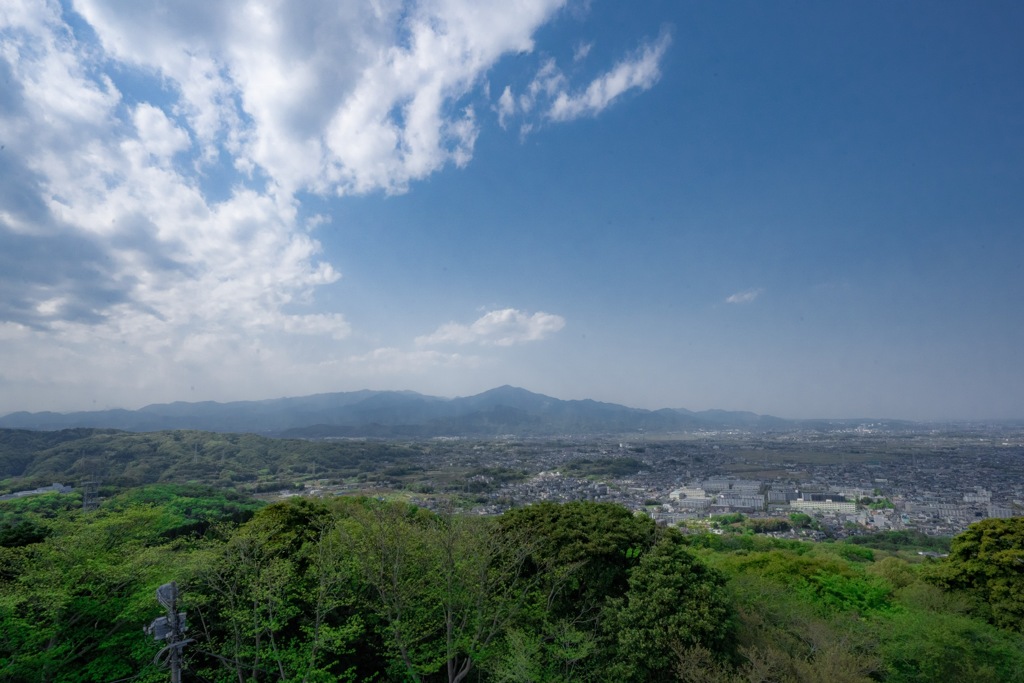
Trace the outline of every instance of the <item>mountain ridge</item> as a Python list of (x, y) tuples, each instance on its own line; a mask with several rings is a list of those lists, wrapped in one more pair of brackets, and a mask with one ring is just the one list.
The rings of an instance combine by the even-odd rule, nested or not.
[(136, 410), (118, 409), (64, 413), (49, 412), (16, 412), (0, 417), (0, 428), (51, 430), (75, 428), (104, 428), (138, 432), (191, 429), (226, 433), (233, 432), (307, 438), (370, 436), (385, 437), (481, 436), (507, 434), (529, 436), (638, 432), (669, 432), (729, 428), (756, 430), (795, 428), (808, 421), (789, 420), (745, 411), (662, 409), (650, 410), (586, 399), (562, 400), (506, 384), (474, 395), (449, 399), (407, 391), (360, 390), (258, 400), (223, 402), (216, 401), (153, 403)]

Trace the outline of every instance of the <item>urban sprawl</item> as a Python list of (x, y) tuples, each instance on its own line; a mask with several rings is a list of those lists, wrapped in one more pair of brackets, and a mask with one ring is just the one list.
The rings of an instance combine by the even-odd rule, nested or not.
[[(669, 524), (693, 523), (736, 512), (752, 518), (787, 518), (800, 512), (818, 520), (813, 528), (792, 529), (777, 535), (812, 537), (839, 537), (866, 532), (911, 529), (932, 535), (954, 535), (980, 519), (1024, 514), (1024, 431), (991, 427), (955, 430), (891, 431), (867, 424), (846, 430), (751, 433), (740, 431), (711, 431), (657, 438), (640, 434), (631, 439), (591, 439), (547, 441), (437, 439), (424, 457), (419, 477), (388, 478), (386, 469), (361, 481), (338, 485), (311, 483), (302, 491), (281, 491), (278, 496), (331, 494), (349, 491), (381, 493), (405, 490), (414, 502), (431, 508), (439, 502), (433, 492), (451, 487), (445, 471), (456, 470), (468, 473), (461, 483), (477, 514), (498, 514), (512, 507), (540, 501), (596, 500), (619, 503)], [(395, 463), (394, 473), (407, 474), (409, 463)]]

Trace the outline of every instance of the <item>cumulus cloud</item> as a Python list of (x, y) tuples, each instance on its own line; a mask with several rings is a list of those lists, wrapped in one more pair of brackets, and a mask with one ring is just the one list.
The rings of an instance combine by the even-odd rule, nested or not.
[(460, 345), (472, 343), (499, 346), (508, 346), (520, 343), (540, 340), (562, 329), (566, 322), (561, 316), (540, 312), (531, 315), (519, 310), (509, 308), (490, 311), (469, 325), (452, 322), (441, 326), (434, 333), (416, 338), (417, 345), (455, 344)]
[(283, 307), (340, 276), (329, 264), (316, 260), (321, 245), (294, 225), (298, 205), (292, 198), (239, 187), (221, 201), (209, 201), (189, 167), (174, 160), (192, 146), (190, 134), (162, 109), (148, 102), (128, 103), (104, 73), (93, 49), (78, 42), (64, 23), (59, 4), (29, 3), (3, 17), (3, 60), (20, 86), (15, 105), (0, 114), (3, 129), (8, 133), (0, 169), (16, 190), (5, 193), (0, 225), (0, 242), (6, 243), (5, 258), (20, 262), (2, 277), (3, 289), (20, 291), (6, 301), (7, 319), (37, 327), (59, 320), (141, 329), (155, 321), (166, 327), (216, 327), (242, 331), (289, 321)]
[[(277, 377), (316, 372), (317, 362), (336, 357), (330, 343), (351, 338), (351, 325), (341, 312), (318, 310), (316, 292), (340, 279), (312, 231), (324, 218), (305, 215), (299, 198), (309, 191), (327, 196), (374, 192), (397, 193), (446, 166), (469, 164), (482, 125), (478, 116), (485, 75), (503, 55), (531, 53), (534, 33), (565, 5), (565, 0), (480, 3), (473, 0), (308, 0), (298, 12), (291, 4), (244, 0), (208, 0), (167, 5), (129, 0), (7, 0), (0, 11), (0, 341), (0, 354), (22, 361), (0, 377), (9, 387), (28, 387), (46, 374), (112, 391), (116, 382), (139, 389), (209, 376), (235, 382), (244, 366)], [(565, 324), (559, 317), (508, 310), (492, 312), (466, 328), (474, 342), (501, 345), (541, 338)], [(504, 126), (530, 99), (552, 103), (570, 88), (553, 64), (541, 70), (549, 79), (522, 97), (505, 88), (495, 109)], [(644, 87), (645, 78), (626, 74), (587, 101), (608, 104), (622, 88)], [(124, 366), (147, 368), (147, 378), (122, 379)], [(445, 356), (421, 350), (409, 358), (446, 363)]]
[(472, 108), (458, 105), (478, 83), (482, 75), (504, 54), (531, 51), (533, 32), (564, 4), (564, 0), (523, 0), (512, 3), (480, 3), (469, 0), (364, 3), (317, 0), (303, 3), (301, 12), (286, 4), (221, 0), (184, 4), (171, 14), (158, 5), (121, 0), (79, 0), (75, 7), (94, 26), (107, 52), (130, 64), (157, 70), (180, 89), (182, 99), (176, 106), (208, 149), (222, 140), (234, 151), (239, 169), (261, 168), (287, 191), (303, 188), (347, 194), (379, 190), (399, 192), (448, 163), (463, 164), (470, 158), (478, 131)]
[(751, 303), (759, 297), (763, 290), (759, 289), (751, 289), (735, 293), (726, 298), (726, 303), (733, 304), (742, 304)]
[(141, 146), (154, 157), (161, 161), (166, 161), (172, 158), (175, 154), (186, 150), (191, 144), (189, 135), (179, 127), (174, 124), (162, 110), (148, 103), (142, 103), (134, 108), (133, 119)]

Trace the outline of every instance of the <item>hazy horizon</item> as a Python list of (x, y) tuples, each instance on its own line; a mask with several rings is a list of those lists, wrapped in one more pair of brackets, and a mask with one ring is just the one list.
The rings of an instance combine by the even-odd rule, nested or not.
[(218, 0), (167, 7), (119, 0), (11, 0), (0, 15), (0, 412), (92, 410), (170, 402), (252, 400), (369, 388), (466, 397), (507, 383), (561, 399), (591, 399), (636, 407), (739, 410), (782, 417), (965, 420), (1024, 418), (1024, 115), (1024, 5), (1009, 2), (715, 3), (661, 0), (635, 5), (600, 0), (530, 0), (514, 3), (312, 0), (282, 7)]
[[(720, 411), (729, 412), (752, 413), (765, 417), (771, 417), (795, 421), (838, 420), (861, 421), (901, 421), (926, 423), (1001, 422), (1020, 422), (1023, 418), (969, 418), (951, 417), (915, 420), (898, 416), (872, 415), (853, 415), (824, 417), (812, 415), (784, 415), (770, 412), (762, 413), (740, 409), (724, 409), (716, 407), (658, 406), (636, 406), (612, 400), (599, 402), (655, 411), (665, 409), (687, 411), (695, 414)], [(262, 402), (286, 399), (297, 399), (339, 393), (380, 392), (413, 393), (430, 398), (453, 400), (475, 396), (496, 389), (507, 387), (524, 390), (528, 392), (563, 401), (575, 401), (598, 400), (583, 396), (572, 397), (554, 396), (531, 391), (529, 388), (503, 384), (501, 387), (492, 387), (476, 394), (454, 395), (443, 396), (410, 390), (392, 389), (386, 390), (358, 389), (335, 392), (318, 392), (314, 394), (300, 395), (254, 397), (233, 400), (213, 401), (217, 403), (252, 402)], [(81, 412), (99, 412), (107, 410), (121, 410), (136, 411), (150, 406), (167, 405), (178, 403), (193, 404), (207, 403), (212, 401), (200, 399), (192, 401), (177, 400), (173, 401), (151, 402), (131, 406), (119, 405), (66, 410), (16, 411), (0, 413), (1, 418), (20, 412), (70, 414)]]

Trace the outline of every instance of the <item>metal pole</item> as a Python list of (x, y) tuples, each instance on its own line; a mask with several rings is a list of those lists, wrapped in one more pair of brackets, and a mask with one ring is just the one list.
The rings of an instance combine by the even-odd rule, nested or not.
[(181, 653), (181, 648), (177, 646), (181, 638), (181, 632), (178, 614), (177, 603), (178, 593), (176, 583), (172, 581), (171, 586), (169, 605), (167, 606), (169, 618), (172, 630), (169, 640), (171, 647), (169, 661), (171, 676), (171, 683), (181, 683), (180, 661)]
[(170, 654), (171, 683), (181, 683), (181, 670), (180, 663), (181, 649), (178, 647), (172, 647)]
[(158, 640), (166, 640), (167, 644), (154, 658), (154, 663), (158, 663), (163, 655), (167, 653), (167, 661), (171, 674), (171, 683), (181, 683), (182, 653), (182, 648), (193, 640), (184, 638), (184, 633), (186, 629), (185, 614), (178, 612), (177, 605), (178, 591), (175, 581), (161, 586), (157, 590), (156, 596), (159, 603), (167, 609), (168, 616), (158, 618), (144, 630)]

